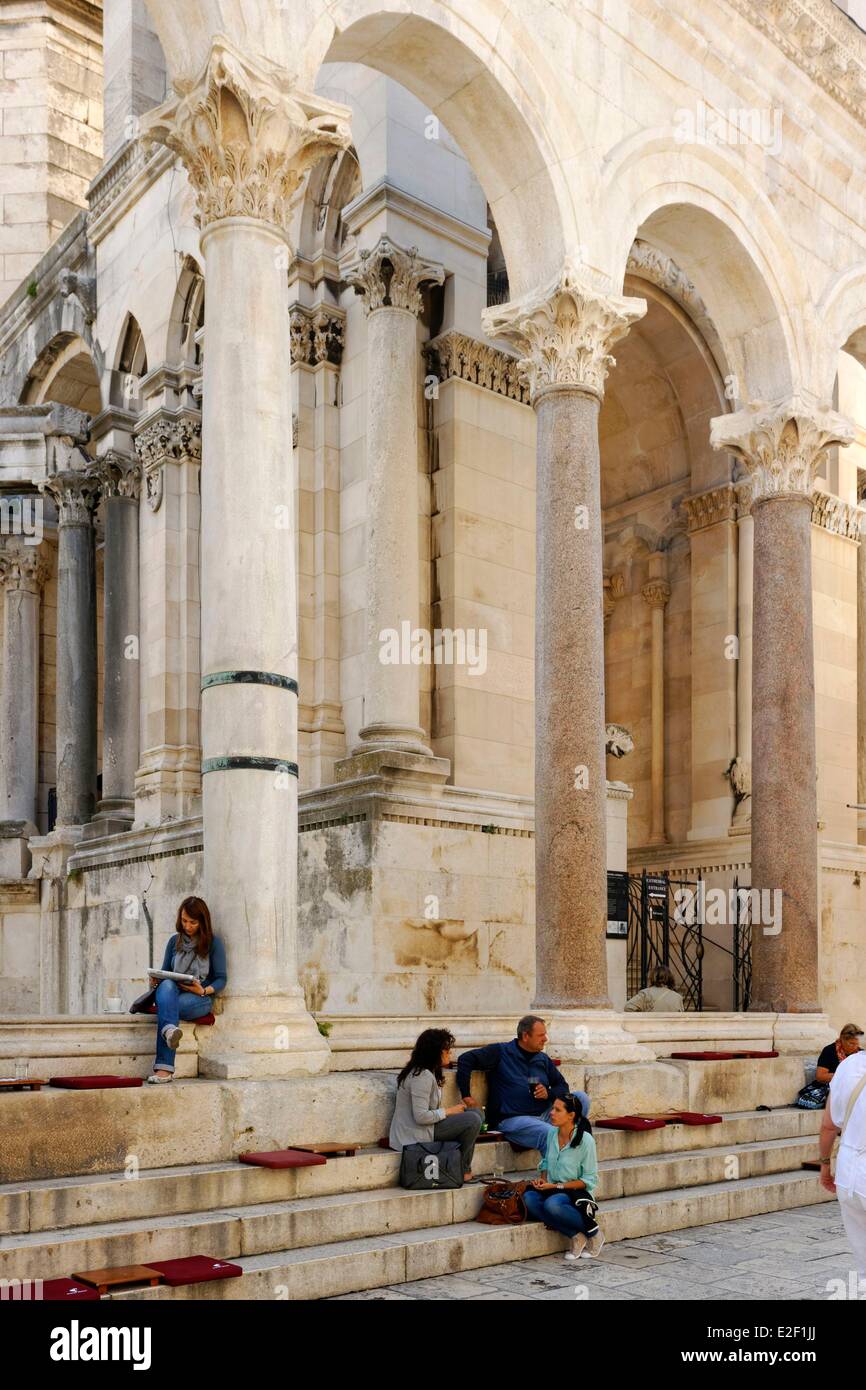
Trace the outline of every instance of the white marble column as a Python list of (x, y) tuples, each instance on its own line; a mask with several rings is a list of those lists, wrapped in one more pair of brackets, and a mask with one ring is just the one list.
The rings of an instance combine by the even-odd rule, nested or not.
[(66, 469), (53, 473), (41, 486), (54, 500), (58, 510), (58, 578), (56, 702), (56, 744), (57, 828), (80, 827), (90, 820), (95, 810), (97, 765), (97, 678), (95, 557), (93, 516), (99, 497), (99, 484), (90, 474), (86, 458), (77, 450)]
[(712, 446), (735, 454), (744, 464), (750, 485), (754, 523), (754, 585), (752, 731), (752, 888), (768, 893), (768, 908), (776, 891), (781, 891), (781, 920), (770, 910), (771, 921), (752, 921), (752, 1009), (784, 1013), (817, 1013), (819, 1009), (819, 968), (816, 749), (811, 546), (812, 489), (827, 447), (849, 442), (854, 433), (848, 421), (803, 392), (775, 403), (761, 403), (712, 421)]
[(536, 1006), (561, 1010), (610, 1008), (606, 958), (607, 891), (603, 601), (603, 532), (601, 512), (598, 416), (613, 346), (646, 310), (645, 301), (598, 294), (568, 266), (561, 277), (541, 294), (486, 312), (485, 329), (492, 336), (505, 336), (519, 348), (537, 416), (537, 554), (535, 708), (536, 948)]
[(405, 251), (383, 235), (371, 251), (362, 251), (359, 263), (347, 273), (347, 280), (363, 298), (367, 320), (367, 419), (366, 442), (368, 514), (366, 564), (366, 625), (364, 719), (358, 752), (384, 748), (429, 755), (426, 732), (420, 727), (420, 666), (409, 660), (386, 661), (388, 634), (394, 634), (401, 645), (406, 623), (410, 632), (418, 627), (420, 600), (417, 409), (419, 361), (416, 319), (422, 308), (422, 285), (444, 281), (444, 268), (421, 257), (415, 247)]
[(41, 550), (18, 539), (6, 543), (0, 551), (0, 584), (3, 594), (4, 616), (2, 662), (2, 683), (0, 690), (0, 872), (6, 878), (20, 877), (26, 870), (26, 840), (37, 831), (40, 599), (47, 566)]
[(650, 840), (652, 844), (661, 844), (666, 840), (665, 817), (665, 673), (664, 650), (664, 610), (670, 598), (671, 589), (664, 576), (666, 564), (664, 555), (655, 551), (650, 557), (650, 577), (642, 589), (642, 595), (651, 611), (651, 821)]
[(345, 109), (287, 89), (287, 76), (217, 40), (201, 76), (148, 118), (147, 134), (176, 150), (184, 160), (199, 208), (208, 297), (203, 389), (201, 590), (202, 594), (202, 749), (205, 895), (227, 948), (229, 981), (223, 1012), (200, 1050), (200, 1071), (220, 1077), (271, 1076), (320, 1071), (328, 1065), (329, 1048), (306, 1009), (297, 978), (297, 602), (291, 402), (286, 367), (291, 354), (286, 254), (292, 203), (305, 173), (321, 156), (349, 143)]

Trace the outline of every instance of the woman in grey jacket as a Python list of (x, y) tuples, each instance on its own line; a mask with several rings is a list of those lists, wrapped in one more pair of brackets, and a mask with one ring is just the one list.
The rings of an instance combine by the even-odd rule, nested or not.
[(462, 1102), (446, 1109), (441, 1106), (443, 1070), (449, 1064), (455, 1039), (446, 1029), (427, 1029), (418, 1037), (409, 1061), (398, 1076), (395, 1110), (390, 1129), (389, 1141), (391, 1149), (400, 1150), (410, 1144), (429, 1141), (454, 1141), (460, 1144), (465, 1182), (474, 1179), (471, 1170), (475, 1144), (482, 1125), (482, 1112)]

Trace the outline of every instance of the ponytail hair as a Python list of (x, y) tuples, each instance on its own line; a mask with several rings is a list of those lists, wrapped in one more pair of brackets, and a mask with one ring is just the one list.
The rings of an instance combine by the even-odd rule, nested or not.
[(585, 1133), (592, 1134), (592, 1128), (590, 1122), (583, 1113), (582, 1105), (571, 1093), (559, 1098), (565, 1110), (574, 1117), (574, 1130), (568, 1147), (578, 1147)]

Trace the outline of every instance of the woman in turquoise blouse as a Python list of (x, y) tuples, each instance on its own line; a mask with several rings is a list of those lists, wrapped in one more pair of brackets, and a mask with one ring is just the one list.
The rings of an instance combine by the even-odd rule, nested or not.
[(546, 1150), (539, 1163), (540, 1175), (524, 1193), (529, 1219), (543, 1221), (548, 1228), (572, 1238), (572, 1250), (566, 1254), (566, 1260), (598, 1255), (605, 1240), (595, 1219), (596, 1204), (593, 1195), (598, 1182), (598, 1171), (596, 1147), (590, 1125), (571, 1095), (555, 1100), (549, 1116), (549, 1123), (554, 1127), (549, 1136)]

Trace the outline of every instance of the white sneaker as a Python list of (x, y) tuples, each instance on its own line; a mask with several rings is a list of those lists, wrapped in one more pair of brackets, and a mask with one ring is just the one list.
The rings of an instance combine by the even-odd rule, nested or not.
[(594, 1235), (585, 1240), (585, 1248), (583, 1251), (583, 1258), (594, 1258), (599, 1255), (606, 1239), (600, 1229)]
[(570, 1251), (565, 1254), (565, 1260), (569, 1262), (575, 1261), (579, 1259), (587, 1243), (587, 1238), (583, 1233), (579, 1233), (572, 1237), (572, 1247)]

